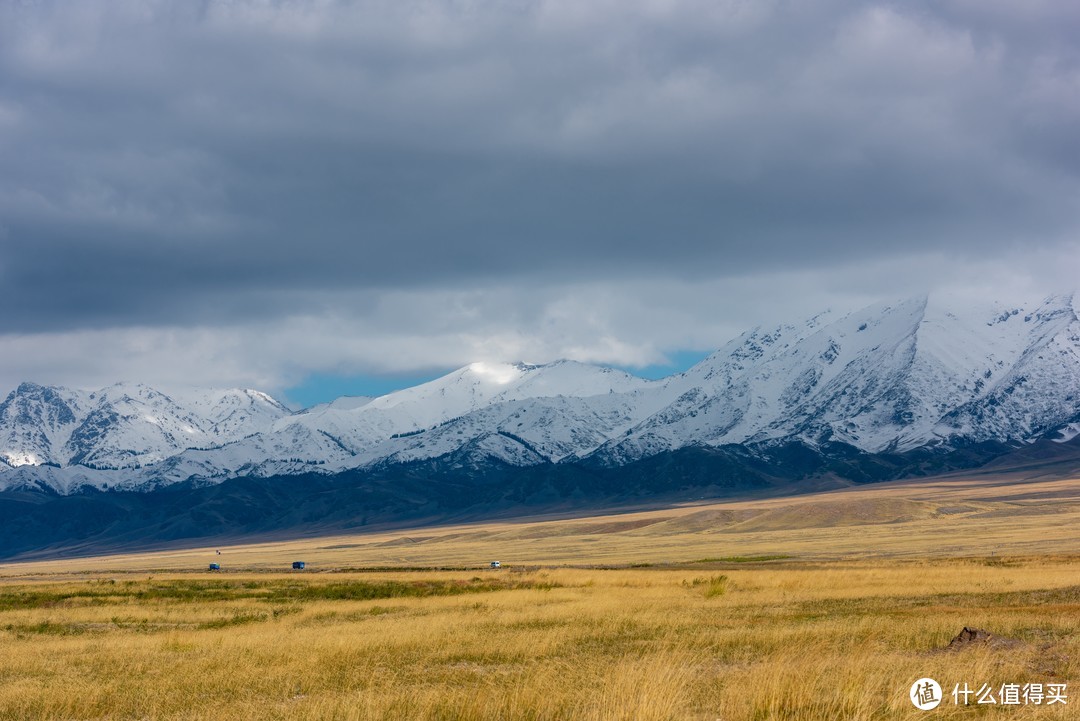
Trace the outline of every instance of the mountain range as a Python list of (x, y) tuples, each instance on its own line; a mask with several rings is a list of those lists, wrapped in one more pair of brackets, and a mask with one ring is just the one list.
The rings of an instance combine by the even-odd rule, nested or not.
[(375, 398), (349, 396), (295, 413), (266, 393), (244, 389), (161, 389), (122, 383), (91, 392), (23, 382), (0, 405), (0, 493), (63, 496), (145, 493), (264, 481), (297, 493), (329, 483), (353, 487), (381, 479), (386, 493), (407, 476), (412, 507), (425, 507), (425, 479), (453, 485), (478, 476), (503, 479), (522, 499), (537, 496), (522, 478), (545, 485), (547, 500), (559, 496), (559, 478), (576, 478), (563, 501), (582, 494), (581, 474), (603, 474), (605, 493), (618, 496), (620, 479), (642, 478), (643, 467), (661, 475), (646, 484), (654, 490), (684, 486), (692, 477), (709, 486), (710, 474), (768, 482), (833, 474), (856, 482), (911, 475), (935, 469), (978, 465), (1002, 454), (1034, 444), (1068, 444), (1080, 434), (1080, 325), (1075, 294), (1058, 294), (1027, 303), (962, 302), (945, 297), (921, 297), (874, 305), (852, 313), (823, 312), (801, 321), (749, 330), (683, 373), (649, 381), (621, 371), (565, 360), (541, 365), (476, 362), (433, 381)]

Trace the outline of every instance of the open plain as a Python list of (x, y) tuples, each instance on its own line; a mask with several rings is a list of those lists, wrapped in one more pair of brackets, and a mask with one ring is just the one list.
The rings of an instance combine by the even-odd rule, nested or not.
[[(907, 698), (912, 682), (926, 676), (940, 681), (945, 699), (932, 714), (939, 718), (1065, 719), (1078, 717), (1075, 680), (1080, 669), (1080, 480), (1020, 472), (880, 484), (786, 498), (712, 502), (587, 518), (552, 518), (0, 565), (0, 719), (764, 719), (872, 719), (925, 717)], [(1003, 703), (1002, 686), (1064, 689), (1066, 699)], [(992, 642), (946, 648), (964, 626), (990, 631)], [(991, 689), (995, 704), (952, 696), (965, 686)], [(295, 559), (309, 564), (304, 572), (287, 570)]]

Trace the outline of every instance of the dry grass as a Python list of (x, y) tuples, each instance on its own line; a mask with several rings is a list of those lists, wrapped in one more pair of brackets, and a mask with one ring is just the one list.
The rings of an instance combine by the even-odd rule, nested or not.
[[(950, 688), (952, 683), (1044, 682), (1076, 678), (1080, 648), (1075, 619), (1080, 615), (1080, 559), (1043, 559), (998, 565), (961, 559), (895, 563), (872, 561), (814, 566), (801, 564), (714, 571), (638, 569), (610, 570), (557, 569), (520, 573), (379, 573), (294, 576), (233, 574), (224, 580), (191, 575), (4, 584), (0, 593), (0, 719), (867, 719), (915, 717), (906, 693), (913, 680), (929, 674)], [(950, 638), (967, 624), (1020, 640), (1016, 648), (942, 653)], [(1008, 718), (1068, 718), (1059, 705), (990, 711)], [(964, 710), (946, 705), (936, 714), (959, 719)], [(363, 598), (374, 587), (386, 597)], [(410, 596), (409, 588), (436, 589)], [(339, 589), (360, 589), (351, 599)]]
[[(0, 579), (0, 719), (218, 720), (247, 719), (789, 719), (794, 720), (923, 718), (906, 696), (914, 679), (930, 675), (944, 686), (1073, 681), (1080, 666), (1080, 560), (1075, 529), (1075, 481), (1013, 486), (944, 482), (936, 488), (912, 484), (791, 499), (683, 508), (620, 517), (470, 527), (230, 548), (217, 557), (213, 549), (6, 566)], [(960, 708), (947, 699), (934, 718), (1076, 719), (1080, 696), (1068, 705)], [(501, 570), (328, 572), (330, 567), (472, 562), (498, 556), (511, 567)], [(1018, 640), (1012, 647), (941, 651), (964, 625)], [(164, 571), (221, 559), (227, 573)], [(323, 573), (270, 572), (299, 557)], [(617, 561), (653, 564), (647, 567), (583, 567)], [(986, 546), (1024, 551), (989, 557)], [(980, 555), (957, 558), (952, 547)], [(1071, 535), (1057, 522), (1072, 518)], [(753, 560), (758, 553), (789, 557)], [(569, 559), (582, 567), (558, 567)]]

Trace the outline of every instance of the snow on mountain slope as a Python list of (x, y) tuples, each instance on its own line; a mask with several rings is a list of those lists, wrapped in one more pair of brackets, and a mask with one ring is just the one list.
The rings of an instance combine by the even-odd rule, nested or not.
[(905, 450), (954, 438), (969, 440), (1027, 440), (1064, 426), (1080, 407), (1080, 342), (1072, 296), (1053, 296), (1039, 303), (1021, 305), (967, 304), (922, 298), (872, 307), (835, 319), (823, 314), (803, 325), (751, 330), (683, 374), (669, 379), (669, 387), (681, 392), (671, 404), (642, 421), (625, 437), (611, 440), (596, 453), (610, 463), (622, 463), (690, 443), (725, 444), (797, 439), (813, 444), (830, 440), (845, 442), (866, 451)]
[(264, 430), (274, 421), (290, 411), (266, 394), (251, 390), (189, 390), (167, 394), (141, 384), (117, 384), (92, 393), (23, 383), (0, 406), (0, 456), (12, 467), (48, 464), (106, 469), (131, 468), (159, 462), (185, 449), (218, 447)]
[(144, 489), (190, 479), (214, 483), (228, 477), (323, 473), (436, 458), (466, 465), (489, 459), (521, 466), (586, 458), (613, 466), (689, 445), (758, 444), (843, 442), (869, 452), (902, 451), (929, 445), (949, 446), (987, 440), (1027, 442), (1043, 437), (1069, 439), (1080, 433), (1080, 324), (1073, 295), (1057, 295), (1033, 303), (975, 303), (937, 295), (875, 305), (850, 314), (821, 313), (803, 322), (749, 330), (686, 372), (658, 381), (647, 381), (619, 371), (566, 361), (542, 365), (475, 363), (429, 383), (375, 398), (346, 398), (291, 414), (269, 396), (253, 391), (191, 391), (166, 394), (140, 385), (118, 385), (93, 393), (23, 384), (0, 405), (0, 486), (37, 485), (67, 492), (81, 485)]
[(67, 459), (61, 452), (71, 433), (85, 413), (86, 394), (63, 388), (44, 387), (33, 383), (23, 383), (0, 404), (0, 457), (7, 465), (15, 467), (27, 465), (58, 464)]
[(942, 436), (954, 435), (977, 441), (1005, 437), (1031, 438), (1057, 435), (1057, 440), (1068, 440), (1076, 435), (1080, 411), (1080, 325), (1076, 296), (1051, 296), (1038, 306), (1028, 309), (1014, 308), (994, 319), (991, 326), (1000, 328), (999, 335), (1013, 338), (1008, 357), (984, 364), (984, 370), (977, 372), (971, 399), (945, 414), (936, 430)]
[[(488, 448), (493, 458), (515, 465), (557, 461), (586, 453), (639, 420), (642, 408), (656, 408), (661, 404), (660, 387), (645, 387), (640, 390), (579, 398), (559, 396), (498, 402), (426, 429), (387, 435), (385, 427), (381, 436), (372, 430), (371, 418), (352, 418), (353, 427), (343, 427), (341, 417), (323, 418), (321, 427), (306, 423), (285, 424), (273, 432), (258, 434), (218, 449), (186, 451), (157, 466), (141, 470), (142, 476), (133, 486), (166, 484), (187, 478), (214, 479), (239, 475), (266, 476), (313, 472), (331, 473), (356, 468), (436, 458), (469, 447), (473, 456)], [(362, 428), (368, 435), (359, 441), (357, 428)]]
[(737, 338), (689, 370), (668, 380), (673, 402), (643, 420), (624, 437), (612, 440), (597, 452), (609, 463), (619, 464), (691, 443), (712, 444), (755, 442), (791, 436), (803, 437), (821, 432), (812, 425), (826, 413), (847, 420), (862, 411), (874, 408), (867, 395), (881, 394), (912, 354), (912, 334), (920, 319), (925, 303), (917, 299), (893, 305), (873, 307), (836, 319), (829, 313), (819, 314), (803, 324), (754, 329)]
[(613, 436), (626, 431), (640, 416), (640, 409), (654, 393), (650, 387), (631, 392), (610, 393), (582, 398), (560, 396), (508, 401), (494, 404), (440, 425), (425, 432), (398, 437), (377, 445), (358, 455), (353, 465), (361, 465), (377, 462), (403, 462), (439, 457), (474, 439), (497, 434), (526, 450), (529, 454), (514, 453), (514, 457), (501, 459), (517, 465), (523, 457), (555, 462), (590, 451)]
[(399, 422), (412, 425), (401, 431), (419, 430), (449, 420), (494, 403), (531, 398), (564, 396), (585, 397), (630, 391), (648, 386), (650, 382), (621, 371), (564, 360), (544, 365), (474, 363), (436, 380), (377, 398), (365, 407), (367, 411), (394, 411)]
[[(375, 399), (353, 398), (316, 406), (299, 413), (249, 419), (251, 428), (263, 424), (262, 432), (246, 433), (223, 443), (189, 442), (198, 427), (190, 414), (160, 412), (167, 398), (148, 388), (139, 388), (140, 397), (152, 399), (156, 415), (145, 411), (146, 401), (134, 412), (131, 392), (105, 394), (109, 403), (99, 415), (111, 414), (110, 434), (122, 440), (134, 435), (127, 426), (140, 421), (170, 430), (160, 438), (142, 428), (144, 439), (176, 441), (175, 451), (131, 471), (120, 479), (110, 477), (111, 488), (155, 487), (189, 479), (217, 480), (238, 475), (268, 476), (316, 471), (329, 472), (366, 465), (390, 458), (424, 458), (451, 452), (471, 442), (476, 452), (483, 448), (501, 448), (517, 459), (554, 460), (571, 452), (591, 448), (606, 439), (607, 425), (599, 408), (620, 398), (622, 424), (626, 426), (634, 393), (656, 384), (623, 372), (569, 361), (560, 361), (545, 365), (475, 363), (429, 383)], [(499, 441), (479, 442), (491, 434), (500, 435), (502, 416), (525, 411), (513, 405), (540, 399), (533, 416), (548, 419), (529, 424), (545, 428), (549, 438), (536, 440), (549, 450), (523, 452), (521, 443), (504, 434)], [(74, 462), (99, 468), (132, 466), (116, 448), (135, 445), (114, 440), (107, 444), (98, 441), (95, 456), (68, 454)], [(208, 404), (195, 391), (186, 401), (206, 416)], [(560, 421), (541, 409), (547, 401), (568, 413)], [(232, 418), (220, 412), (213, 416), (219, 427)], [(174, 419), (188, 423), (176, 434)], [(63, 478), (52, 474), (57, 485)]]
[(317, 404), (300, 412), (309, 414), (318, 413), (328, 410), (353, 410), (363, 406), (371, 402), (376, 397), (370, 396), (343, 396), (326, 403)]
[[(280, 419), (271, 429), (275, 435), (286, 439), (290, 433), (297, 443), (285, 443), (280, 453), (290, 454), (286, 446), (302, 454), (306, 440), (320, 435), (345, 453), (354, 456), (365, 452), (375, 444), (406, 434), (418, 434), (482, 408), (510, 401), (544, 397), (590, 397), (647, 388), (651, 382), (620, 371), (569, 361), (558, 361), (545, 365), (474, 363), (433, 381), (377, 398), (357, 408), (345, 409), (329, 407)], [(309, 433), (303, 434), (298, 427), (308, 428)]]
[(0, 472), (0, 490), (27, 488), (59, 493), (64, 495), (91, 488), (106, 490), (112, 488), (123, 489), (143, 488), (138, 472), (125, 469), (94, 469), (79, 465), (60, 467), (48, 465), (22, 465)]
[(268, 423), (288, 413), (287, 409), (266, 394), (248, 390), (205, 390), (166, 394), (141, 384), (117, 384), (90, 395), (97, 404), (71, 434), (64, 448), (67, 453), (66, 463), (108, 468), (123, 468), (159, 462), (183, 449), (217, 447), (265, 429)]

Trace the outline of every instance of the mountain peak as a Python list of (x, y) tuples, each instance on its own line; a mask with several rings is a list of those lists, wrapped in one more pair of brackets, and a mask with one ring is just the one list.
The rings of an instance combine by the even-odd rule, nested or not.
[(0, 405), (0, 487), (33, 476), (33, 464), (65, 466), (42, 470), (39, 481), (64, 492), (76, 482), (139, 487), (194, 478), (220, 480), (230, 476), (325, 472), (429, 459), (457, 459), (464, 448), (472, 464), (487, 454), (499, 462), (514, 465), (570, 461), (579, 458), (616, 465), (680, 447), (740, 445), (751, 450), (796, 442), (809, 449), (847, 443), (853, 453), (946, 448), (980, 442), (1025, 443), (1046, 437), (1065, 441), (1080, 433), (1080, 332), (1074, 292), (1015, 302), (993, 302), (940, 294), (877, 303), (850, 313), (823, 312), (801, 321), (754, 327), (685, 372), (654, 382), (621, 371), (566, 359), (543, 363), (476, 361), (427, 383), (374, 398), (344, 398), (294, 414), (260, 391), (201, 389), (160, 391), (144, 384), (120, 383), (92, 394), (24, 383)]

